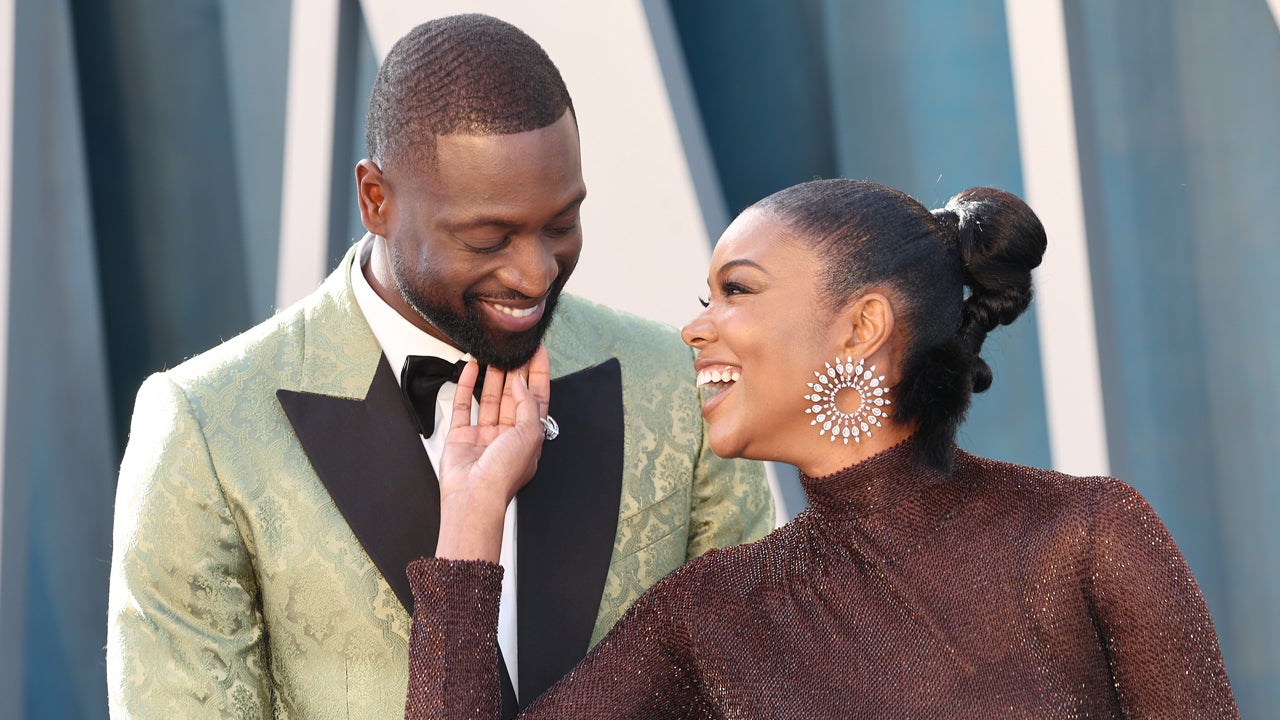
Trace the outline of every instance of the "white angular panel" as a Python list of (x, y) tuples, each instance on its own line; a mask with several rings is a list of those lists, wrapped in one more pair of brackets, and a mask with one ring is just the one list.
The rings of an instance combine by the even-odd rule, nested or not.
[(1061, 0), (1006, 0), (1019, 139), (1026, 200), (1039, 216), (1051, 237), (1042, 266), (1035, 271), (1036, 302), (1053, 469), (1079, 475), (1109, 474), (1109, 462), (1096, 333), (1066, 33)]
[[(12, 144), (13, 138), (13, 92), (15, 65), (15, 0), (0, 0), (0, 552), (3, 548), (3, 528), (5, 489), (4, 465), (7, 406), (7, 378), (10, 258), (10, 245), (12, 241), (11, 209), (13, 186)], [(5, 596), (0, 591), (0, 600)], [(0, 573), (0, 583), (4, 574)]]
[(277, 308), (286, 307), (315, 289), (327, 272), (329, 213), (334, 127), (340, 0), (307, 0), (293, 3), (291, 19), (280, 239), (276, 297)]

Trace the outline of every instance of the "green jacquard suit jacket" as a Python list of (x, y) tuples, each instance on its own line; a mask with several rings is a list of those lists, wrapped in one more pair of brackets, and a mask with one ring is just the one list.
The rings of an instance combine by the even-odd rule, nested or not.
[[(434, 549), (439, 489), (390, 369), (356, 302), (349, 282), (353, 250), (314, 294), (240, 336), (145, 381), (139, 392), (117, 493), (109, 603), (107, 663), (112, 718), (402, 718), (411, 602), (403, 564)], [(772, 502), (759, 464), (717, 459), (707, 448), (689, 352), (672, 329), (565, 295), (546, 338), (554, 378), (551, 411), (562, 427), (561, 437), (545, 444), (538, 473), (518, 497), (520, 692), (553, 682), (595, 643), (648, 586), (687, 560), (711, 548), (757, 539), (773, 527)]]

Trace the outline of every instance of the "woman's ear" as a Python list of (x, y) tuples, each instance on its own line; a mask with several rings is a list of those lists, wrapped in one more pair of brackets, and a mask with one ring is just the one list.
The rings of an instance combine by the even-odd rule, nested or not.
[(889, 347), (895, 324), (893, 308), (887, 296), (877, 290), (862, 294), (851, 303), (842, 316), (843, 320), (840, 326), (844, 334), (843, 343), (843, 353), (848, 357), (859, 359), (870, 359)]
[(362, 223), (367, 230), (374, 235), (385, 237), (391, 224), (391, 202), (392, 192), (380, 168), (371, 159), (361, 159), (355, 169), (357, 184), (357, 197)]

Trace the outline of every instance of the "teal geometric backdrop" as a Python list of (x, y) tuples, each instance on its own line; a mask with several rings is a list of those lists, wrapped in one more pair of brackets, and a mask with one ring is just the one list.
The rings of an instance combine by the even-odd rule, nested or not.
[[(275, 298), (291, 2), (218, 0), (15, 0), (12, 194), (0, 562), (0, 718), (106, 718), (104, 663), (106, 584), (115, 475), (137, 386), (145, 375), (218, 343), (271, 314)], [(1136, 486), (1161, 514), (1189, 560), (1212, 610), (1243, 717), (1280, 717), (1280, 308), (1274, 300), (1280, 262), (1280, 31), (1266, 0), (1128, 0), (1108, 3), (1064, 3), (1111, 471)], [(1005, 9), (1001, 0), (856, 3), (839, 0), (670, 0), (672, 13), (727, 207), (733, 212), (777, 188), (817, 176), (865, 177), (895, 185), (935, 207), (960, 188), (987, 183), (1020, 192), (1023, 185)], [(1040, 466), (1051, 463), (1036, 317), (1031, 313), (987, 343), (996, 384), (976, 401), (960, 442), (976, 453)], [(342, 0), (329, 248), (333, 259), (360, 231), (350, 198), (351, 167), (362, 154), (363, 106), (377, 64), (358, 0)], [(802, 499), (784, 482), (784, 502), (793, 513)]]

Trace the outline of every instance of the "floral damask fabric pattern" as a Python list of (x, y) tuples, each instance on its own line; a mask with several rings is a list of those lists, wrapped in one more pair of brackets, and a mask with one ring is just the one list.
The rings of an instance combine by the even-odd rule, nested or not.
[(731, 538), (760, 538), (773, 528), (772, 501), (759, 464), (719, 459), (708, 449), (700, 411), (701, 399), (690, 376), (693, 355), (670, 328), (575, 298), (564, 299), (548, 337), (553, 376), (565, 375), (601, 361), (601, 348), (609, 348), (605, 355), (623, 358), (623, 400), (625, 425), (623, 486), (616, 539), (599, 615), (590, 642), (595, 645), (648, 586), (688, 560), (713, 548), (744, 541)]
[[(109, 608), (108, 681), (112, 717), (150, 718), (395, 718), (403, 716), (410, 618), (345, 522), (314, 470), (276, 398), (278, 388), (363, 399), (382, 355), (350, 292), (350, 252), (336, 272), (310, 297), (239, 337), (146, 381), (139, 392), (117, 497)], [(592, 643), (597, 641), (645, 588), (690, 557), (713, 547), (757, 539), (772, 529), (773, 511), (762, 469), (757, 464), (718, 460), (706, 450), (689, 352), (671, 330), (566, 295), (546, 340), (556, 377), (617, 357), (621, 363), (625, 409), (624, 474), (616, 540)]]

